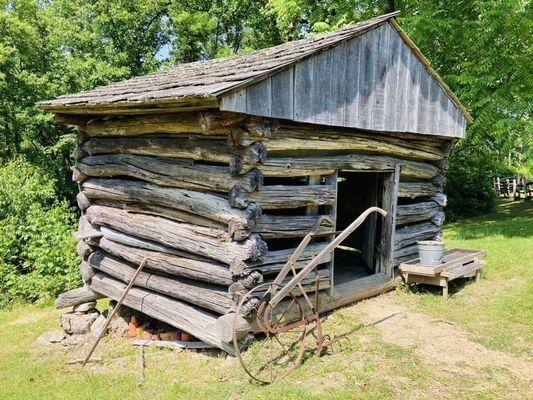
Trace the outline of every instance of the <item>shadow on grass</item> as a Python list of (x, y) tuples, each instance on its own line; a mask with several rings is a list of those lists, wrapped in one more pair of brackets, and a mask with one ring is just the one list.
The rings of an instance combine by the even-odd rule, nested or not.
[(495, 236), (499, 235), (511, 238), (516, 237), (533, 237), (533, 202), (524, 200), (517, 201), (507, 200), (503, 200), (498, 203), (496, 212), (489, 214), (452, 223), (446, 226), (450, 231), (460, 239), (477, 239), (489, 236)]

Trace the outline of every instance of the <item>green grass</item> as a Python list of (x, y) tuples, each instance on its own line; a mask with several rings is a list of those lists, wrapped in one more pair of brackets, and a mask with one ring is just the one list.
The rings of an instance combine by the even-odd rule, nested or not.
[[(454, 399), (525, 398), (531, 395), (527, 386), (509, 377), (508, 371), (488, 367), (474, 375), (442, 375), (424, 364), (414, 350), (386, 343), (376, 327), (363, 325), (357, 305), (338, 310), (326, 320), (325, 329), (328, 333), (347, 334), (349, 341), (341, 353), (320, 358), (307, 354), (301, 367), (283, 381), (269, 386), (261, 386), (250, 381), (240, 369), (236, 360), (219, 353), (170, 352), (147, 349), (146, 364), (146, 385), (139, 386), (137, 353), (125, 339), (106, 339), (96, 353), (104, 360), (83, 370), (79, 365), (67, 365), (68, 360), (82, 357), (87, 349), (67, 350), (59, 346), (44, 347), (35, 343), (36, 338), (45, 331), (57, 329), (60, 312), (47, 305), (18, 305), (10, 309), (0, 311), (0, 399), (188, 399), (386, 399), (391, 398), (410, 399), (445, 398)], [(532, 324), (532, 218), (531, 205), (523, 202), (505, 202), (500, 205), (497, 213), (445, 226), (447, 246), (485, 249), (488, 254), (484, 277), (479, 283), (456, 287), (450, 300), (444, 301), (437, 290), (422, 288), (414, 292), (397, 291), (393, 299), (409, 309), (423, 312), (453, 323), (466, 331), (470, 338), (486, 346), (521, 358), (531, 352)]]
[(469, 332), (472, 338), (487, 347), (517, 354), (524, 354), (530, 351), (533, 338), (532, 326), (533, 316), (533, 203), (522, 201), (503, 201), (498, 204), (497, 211), (492, 214), (447, 225), (444, 230), (444, 237), (447, 248), (461, 247), (471, 249), (484, 249), (487, 253), (487, 264), (484, 268), (483, 280), (476, 284), (467, 283), (463, 288), (464, 281), (460, 281), (452, 286), (453, 301), (446, 301), (437, 295), (441, 290), (431, 287), (423, 288), (416, 293), (402, 296), (403, 302), (423, 311), (443, 318), (458, 324)]

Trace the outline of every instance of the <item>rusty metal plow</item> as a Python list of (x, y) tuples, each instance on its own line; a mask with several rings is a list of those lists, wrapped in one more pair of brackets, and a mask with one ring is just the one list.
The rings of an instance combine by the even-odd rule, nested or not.
[[(236, 354), (242, 367), (249, 376), (262, 383), (271, 383), (285, 377), (300, 364), (305, 348), (306, 337), (313, 335), (316, 340), (314, 351), (318, 357), (334, 344), (335, 338), (323, 334), (321, 319), (319, 312), (319, 275), (316, 267), (325, 261), (327, 256), (355, 230), (359, 227), (371, 213), (377, 212), (386, 217), (387, 212), (377, 207), (371, 207), (366, 210), (345, 229), (339, 232), (315, 233), (323, 220), (320, 218), (312, 229), (303, 239), (272, 283), (262, 284), (254, 288), (241, 298), (236, 311), (233, 323), (233, 342)], [(298, 273), (294, 265), (314, 237), (338, 235)], [(255, 301), (256, 305), (253, 313), (252, 330), (249, 326), (241, 329), (256, 336), (256, 340), (247, 343), (238, 340), (243, 332), (238, 329), (242, 306)], [(315, 271), (314, 299), (310, 298), (302, 283), (303, 279)], [(287, 284), (282, 284), (291, 271), (293, 276)], [(304, 306), (299, 302), (302, 297)]]

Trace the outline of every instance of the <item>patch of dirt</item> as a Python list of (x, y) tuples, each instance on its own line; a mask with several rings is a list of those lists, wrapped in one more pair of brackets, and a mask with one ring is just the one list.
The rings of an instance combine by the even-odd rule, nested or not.
[(411, 310), (395, 301), (394, 292), (363, 301), (353, 307), (362, 312), (362, 316), (365, 323), (374, 325), (381, 334), (383, 341), (413, 351), (421, 360), (425, 364), (438, 375), (454, 376), (469, 375), (476, 375), (484, 371), (500, 369), (507, 371), (511, 378), (521, 381), (531, 388), (533, 384), (533, 363), (527, 359), (487, 348), (478, 343), (469, 340), (467, 333), (452, 323), (421, 313)]

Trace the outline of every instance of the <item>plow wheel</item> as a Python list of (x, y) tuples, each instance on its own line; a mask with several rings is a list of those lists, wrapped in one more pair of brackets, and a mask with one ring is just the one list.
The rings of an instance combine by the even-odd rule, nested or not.
[(272, 308), (268, 301), (272, 284), (262, 284), (249, 291), (240, 301), (237, 307), (236, 316), (241, 315), (241, 310), (244, 304), (248, 304), (257, 298), (258, 304), (249, 319), (254, 319), (252, 330), (246, 328), (246, 332), (254, 334), (256, 339), (250, 343), (244, 344), (237, 339), (243, 335), (237, 329), (237, 316), (234, 321), (233, 328), (233, 342), (236, 354), (242, 367), (249, 376), (262, 383), (271, 383), (283, 378), (299, 365), (305, 349), (305, 339), (307, 326), (303, 310), (297, 298), (292, 294)]

